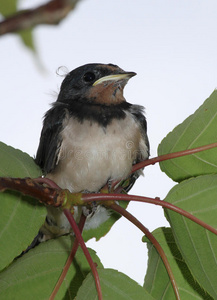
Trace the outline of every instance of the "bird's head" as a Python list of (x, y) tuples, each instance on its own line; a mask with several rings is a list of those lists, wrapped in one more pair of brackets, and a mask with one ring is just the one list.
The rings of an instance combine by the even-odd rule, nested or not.
[(87, 64), (76, 69), (70, 72), (65, 78), (61, 86), (60, 92), (57, 101), (60, 102), (67, 102), (69, 103), (73, 100), (78, 100), (86, 101), (90, 103), (108, 105), (114, 104), (119, 104), (125, 100), (123, 95), (123, 91), (124, 87), (130, 78), (137, 74), (133, 72), (126, 72), (117, 66), (112, 64)]

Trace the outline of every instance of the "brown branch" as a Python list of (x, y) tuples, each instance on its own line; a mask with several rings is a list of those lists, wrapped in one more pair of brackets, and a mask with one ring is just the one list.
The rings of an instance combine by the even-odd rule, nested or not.
[(79, 0), (53, 0), (49, 2), (34, 9), (31, 9), (20, 11), (15, 14), (4, 19), (0, 24), (0, 36), (5, 34), (22, 30), (28, 29), (40, 24), (58, 24), (61, 20), (65, 18), (71, 10), (73, 10)]
[[(83, 193), (71, 193), (67, 190), (59, 190), (59, 187), (55, 188), (45, 187), (37, 182), (42, 182), (50, 185), (51, 184), (50, 180), (43, 181), (43, 178), (37, 179), (23, 178), (25, 179), (15, 178), (8, 178), (0, 177), (0, 192), (7, 190), (12, 190), (20, 192), (25, 195), (33, 197), (39, 200), (39, 202), (49, 205), (57, 207), (62, 207), (62, 209), (66, 209), (73, 210), (73, 206), (84, 206), (94, 201), (100, 202), (107, 206), (114, 203), (114, 201), (135, 201), (149, 203), (161, 206), (168, 209), (172, 210), (184, 216), (208, 230), (212, 232), (217, 235), (217, 230), (191, 214), (184, 210), (170, 203), (163, 201), (158, 198), (153, 199), (153, 198), (131, 195), (112, 193), (107, 194), (105, 193)], [(54, 184), (52, 181), (52, 185)]]
[(0, 177), (0, 192), (2, 192), (8, 190), (13, 190), (22, 193), (23, 195), (30, 196), (36, 199), (40, 202), (45, 204), (46, 205), (51, 205), (55, 207), (58, 207), (64, 204), (64, 200), (67, 196), (68, 190), (63, 190), (55, 189), (50, 187), (46, 187), (41, 184), (38, 183), (39, 179), (33, 180), (35, 179), (27, 178), (18, 178)]

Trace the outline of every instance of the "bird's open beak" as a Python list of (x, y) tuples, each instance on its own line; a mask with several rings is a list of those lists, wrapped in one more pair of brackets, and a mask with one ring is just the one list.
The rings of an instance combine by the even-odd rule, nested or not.
[(117, 74), (116, 74), (105, 76), (99, 79), (93, 83), (93, 86), (95, 86), (102, 83), (102, 82), (109, 81), (114, 81), (127, 80), (136, 75), (136, 73), (134, 72), (127, 72), (129, 73)]

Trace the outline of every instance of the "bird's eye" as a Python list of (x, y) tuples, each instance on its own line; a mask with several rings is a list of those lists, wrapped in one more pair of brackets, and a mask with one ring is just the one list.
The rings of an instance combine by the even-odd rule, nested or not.
[(86, 72), (88, 73), (85, 73), (83, 79), (85, 80), (83, 81), (90, 82), (94, 81), (96, 77), (94, 73), (90, 72)]

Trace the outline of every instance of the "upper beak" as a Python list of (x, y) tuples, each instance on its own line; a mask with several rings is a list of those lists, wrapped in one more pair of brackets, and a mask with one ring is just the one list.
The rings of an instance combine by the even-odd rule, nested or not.
[(109, 81), (115, 81), (124, 80), (122, 79), (127, 80), (136, 75), (136, 73), (134, 72), (125, 72), (127, 73), (119, 74), (114, 74), (106, 76), (103, 77), (99, 79), (93, 83), (93, 86), (95, 86), (102, 83), (102, 82)]

